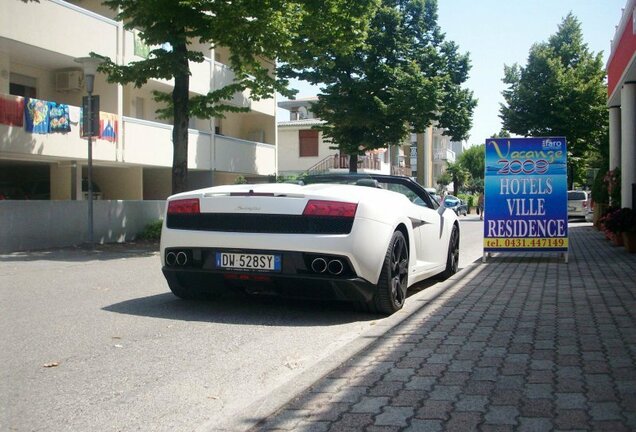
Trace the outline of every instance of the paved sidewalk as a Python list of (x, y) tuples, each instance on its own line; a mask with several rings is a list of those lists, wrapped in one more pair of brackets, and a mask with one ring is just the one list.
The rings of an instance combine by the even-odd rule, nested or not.
[(316, 383), (252, 430), (335, 431), (533, 431), (565, 430), (636, 431), (636, 256), (612, 245), (592, 226), (570, 228), (570, 262), (566, 264), (554, 254), (522, 253), (496, 255), (485, 264), (475, 263), (447, 282), (449, 289)]

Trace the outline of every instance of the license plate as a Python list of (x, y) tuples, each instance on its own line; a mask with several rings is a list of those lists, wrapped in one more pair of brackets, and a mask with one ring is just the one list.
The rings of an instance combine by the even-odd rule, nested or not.
[(274, 254), (260, 254), (236, 253), (216, 252), (216, 267), (222, 269), (242, 270), (265, 271), (281, 271), (281, 256)]

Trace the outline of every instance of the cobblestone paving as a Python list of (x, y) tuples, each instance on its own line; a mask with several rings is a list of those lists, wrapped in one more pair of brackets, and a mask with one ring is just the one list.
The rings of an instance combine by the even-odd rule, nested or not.
[(636, 431), (636, 256), (610, 244), (593, 227), (570, 228), (570, 261), (567, 265), (555, 255), (530, 253), (502, 254), (459, 275), (454, 283), (439, 297), (323, 378), (272, 416), (262, 421), (253, 431), (285, 430), (302, 431), (536, 431), (561, 430)]

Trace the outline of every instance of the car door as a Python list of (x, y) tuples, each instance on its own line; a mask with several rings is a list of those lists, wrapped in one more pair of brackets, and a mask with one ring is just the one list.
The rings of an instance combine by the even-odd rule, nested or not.
[(432, 269), (445, 263), (446, 249), (443, 239), (443, 218), (440, 211), (434, 203), (432, 198), (412, 188), (407, 184), (396, 183), (387, 185), (389, 189), (407, 196), (411, 202), (409, 210), (409, 217), (411, 221), (415, 238), (416, 267), (415, 271), (418, 273)]

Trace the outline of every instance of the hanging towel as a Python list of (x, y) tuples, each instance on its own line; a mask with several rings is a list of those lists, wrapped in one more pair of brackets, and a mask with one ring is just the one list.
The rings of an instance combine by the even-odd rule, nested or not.
[(65, 104), (59, 104), (55, 102), (49, 102), (50, 133), (57, 132), (66, 133), (71, 130), (70, 123), (69, 106)]
[(79, 125), (81, 116), (81, 108), (77, 106), (69, 106), (69, 117), (71, 125), (75, 126)]
[(0, 98), (0, 123), (3, 124), (23, 127), (24, 113), (24, 98), (18, 96), (2, 95)]
[(109, 113), (104, 112), (100, 112), (100, 138), (112, 142), (116, 142), (117, 138), (118, 128), (118, 124), (117, 115)]
[(40, 134), (48, 134), (49, 130), (49, 105), (47, 101), (31, 98), (25, 102), (25, 130), (28, 132)]

